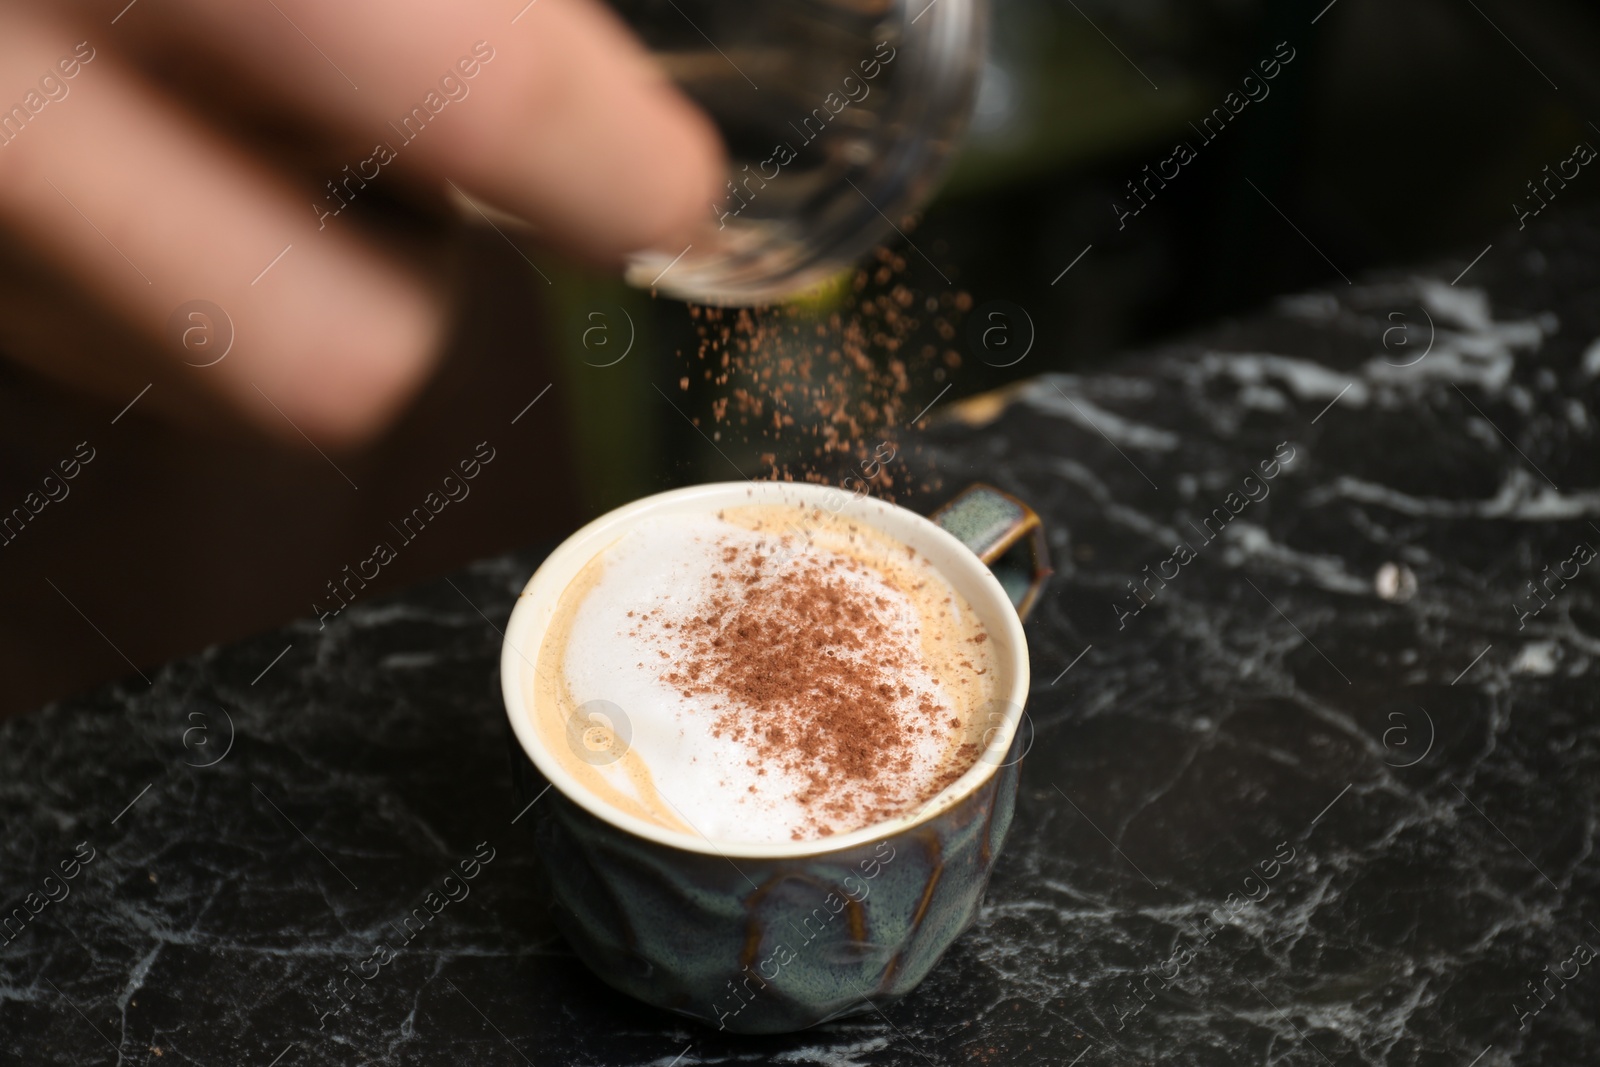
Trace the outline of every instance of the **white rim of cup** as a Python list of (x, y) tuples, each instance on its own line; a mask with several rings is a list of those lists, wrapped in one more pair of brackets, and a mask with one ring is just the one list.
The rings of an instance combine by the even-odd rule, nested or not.
[[(501, 658), (501, 687), (510, 724), (524, 752), (552, 786), (570, 800), (610, 825), (663, 846), (725, 858), (776, 859), (812, 857), (871, 843), (917, 826), (954, 807), (1000, 770), (1022, 720), (1031, 676), (1022, 623), (1006, 592), (986, 565), (965, 544), (924, 516), (882, 500), (819, 484), (788, 482), (723, 482), (691, 486), (645, 497), (604, 514), (568, 537), (540, 564), (519, 595), (505, 630)], [(780, 842), (727, 841), (671, 829), (615, 808), (583, 787), (547, 749), (523, 693), (524, 670), (532, 670), (555, 606), (580, 569), (609, 545), (652, 514), (762, 504), (820, 505), (843, 493), (848, 501), (836, 514), (859, 520), (919, 551), (967, 598), (993, 641), (1011, 651), (1010, 686), (990, 699), (1004, 702), (1004, 718), (974, 764), (964, 774), (917, 810), (846, 833), (802, 841)], [(952, 567), (967, 569), (959, 578), (951, 573)]]

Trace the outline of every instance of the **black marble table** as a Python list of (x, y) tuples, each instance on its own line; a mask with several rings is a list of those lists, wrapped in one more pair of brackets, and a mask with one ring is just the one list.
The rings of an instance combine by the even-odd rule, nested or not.
[[(554, 933), (534, 888), (534, 856), (510, 784), (496, 671), (499, 631), (537, 553), (485, 561), (441, 582), (211, 652), (0, 725), (0, 902), (12, 918), (0, 940), (0, 1059), (7, 1063), (301, 1066), (324, 1064), (824, 1065), (1011, 1064), (1575, 1065), (1600, 1061), (1600, 963), (1585, 958), (1600, 945), (1600, 696), (1600, 565), (1578, 546), (1599, 546), (1600, 225), (1570, 220), (1459, 260), (1287, 298), (1254, 318), (1081, 375), (1053, 375), (958, 409), (923, 444), (948, 486), (982, 477), (1028, 498), (1046, 518), (1059, 572), (1029, 627), (1034, 667), (1031, 736), (1015, 823), (980, 918), (916, 995), (893, 1007), (785, 1038), (731, 1039), (627, 1001), (582, 969)], [(478, 856), (478, 876), (342, 1009), (332, 992), (462, 859)]]

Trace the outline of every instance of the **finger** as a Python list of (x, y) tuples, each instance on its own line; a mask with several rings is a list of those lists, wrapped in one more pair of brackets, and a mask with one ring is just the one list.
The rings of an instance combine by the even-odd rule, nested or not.
[[(52, 71), (46, 95), (18, 90), (22, 108), (0, 118), (0, 163), (9, 175), (0, 185), (0, 224), (85, 287), (146, 336), (160, 339), (175, 308), (198, 297), (221, 307), (232, 324), (235, 344), (222, 361), (194, 372), (272, 430), (290, 439), (342, 443), (368, 436), (414, 393), (430, 366), (442, 330), (443, 307), (420, 278), (407, 274), (348, 230), (320, 232), (304, 196), (185, 117), (105, 51), (59, 23), (9, 6), (0, 8), (0, 70), (35, 81)], [(60, 59), (77, 56), (77, 73), (67, 79)], [(44, 102), (35, 113), (27, 105), (36, 97)]]
[[(326, 2), (322, 0), (273, 0), (269, 3), (217, 4), (210, 0), (176, 0), (194, 42), (223, 51), (274, 95), (349, 132), (367, 150), (329, 178), (340, 201), (359, 196), (365, 183), (392, 166), (441, 184), (446, 178), (467, 192), (523, 217), (568, 247), (612, 260), (632, 251), (680, 245), (710, 218), (710, 206), (726, 176), (720, 140), (709, 120), (671, 85), (625, 26), (596, 0), (425, 0)], [(124, 23), (157, 18), (160, 8), (129, 11)]]

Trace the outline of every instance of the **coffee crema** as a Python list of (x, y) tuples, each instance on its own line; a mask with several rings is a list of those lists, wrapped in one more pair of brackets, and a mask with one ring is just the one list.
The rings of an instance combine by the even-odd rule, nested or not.
[(607, 804), (666, 828), (725, 842), (802, 841), (844, 833), (914, 811), (971, 768), (993, 723), (982, 713), (996, 691), (995, 660), (988, 635), (970, 604), (916, 550), (859, 521), (800, 506), (761, 504), (709, 513), (659, 516), (622, 535), (585, 564), (563, 593), (539, 648), (528, 703), (548, 750), (583, 786)]

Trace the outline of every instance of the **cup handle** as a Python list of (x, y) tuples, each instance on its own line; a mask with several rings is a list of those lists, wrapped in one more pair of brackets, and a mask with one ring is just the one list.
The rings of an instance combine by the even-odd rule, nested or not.
[(1026, 620), (1052, 571), (1042, 522), (1037, 513), (1016, 497), (984, 483), (974, 483), (931, 514), (930, 519), (962, 542), (987, 565), (999, 581), (1022, 619)]

